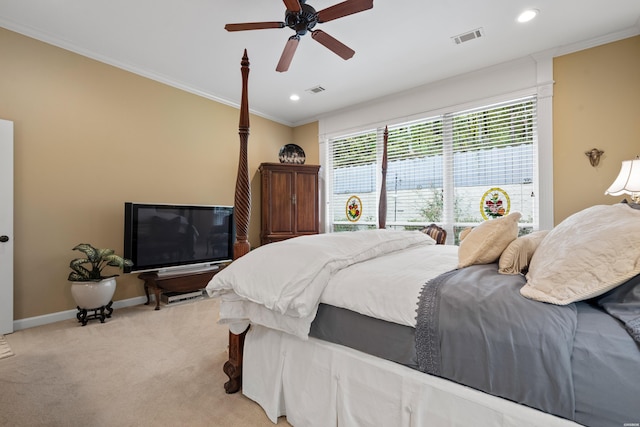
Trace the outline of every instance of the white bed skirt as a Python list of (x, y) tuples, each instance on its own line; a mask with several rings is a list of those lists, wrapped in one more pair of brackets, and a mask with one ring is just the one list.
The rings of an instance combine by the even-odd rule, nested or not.
[(297, 427), (316, 426), (320, 427), (339, 426), (455, 426), (494, 427), (503, 426), (558, 427), (579, 426), (573, 422), (433, 376), (427, 375), (398, 364), (374, 357), (352, 349), (311, 338), (307, 342), (288, 334), (253, 325), (246, 336), (243, 361), (243, 394), (260, 404), (271, 421), (276, 423), (279, 416), (286, 415), (288, 422)]

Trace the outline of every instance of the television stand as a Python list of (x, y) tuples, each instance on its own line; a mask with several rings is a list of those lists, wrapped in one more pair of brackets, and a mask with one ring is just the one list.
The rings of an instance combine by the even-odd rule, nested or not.
[(221, 265), (217, 269), (201, 271), (178, 273), (164, 276), (160, 275), (156, 272), (147, 272), (139, 274), (137, 277), (144, 281), (144, 288), (147, 299), (146, 305), (150, 305), (150, 298), (149, 289), (153, 291), (156, 303), (155, 310), (160, 310), (160, 297), (162, 292), (191, 292), (205, 288), (208, 283), (214, 275), (221, 271), (225, 266)]

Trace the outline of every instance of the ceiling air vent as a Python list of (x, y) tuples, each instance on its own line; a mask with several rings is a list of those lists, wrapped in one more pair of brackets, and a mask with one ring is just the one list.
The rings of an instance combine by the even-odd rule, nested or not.
[(452, 37), (452, 39), (456, 44), (460, 44), (484, 36), (484, 30), (480, 28), (474, 30)]
[(319, 93), (326, 90), (321, 86), (317, 86), (312, 88), (306, 90), (306, 91), (314, 94)]

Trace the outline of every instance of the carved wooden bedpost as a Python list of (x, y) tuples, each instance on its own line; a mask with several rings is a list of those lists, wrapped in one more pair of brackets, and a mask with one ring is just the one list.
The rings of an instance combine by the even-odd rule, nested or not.
[(249, 179), (248, 164), (248, 139), (250, 131), (250, 126), (248, 100), (248, 87), (249, 61), (246, 48), (241, 62), (242, 84), (242, 92), (239, 125), (240, 149), (234, 203), (235, 208), (236, 240), (234, 244), (234, 260), (248, 253), (250, 249), (250, 245), (248, 241), (249, 224), (249, 220), (251, 209), (251, 191)]
[[(234, 245), (234, 260), (250, 252), (250, 245), (248, 241), (249, 222), (251, 207), (251, 193), (248, 168), (248, 138), (250, 129), (247, 85), (248, 87), (249, 61), (246, 48), (241, 62), (242, 84), (242, 92), (239, 125), (240, 149), (234, 203), (235, 208), (234, 213), (235, 218), (236, 238)], [(229, 358), (222, 369), (230, 379), (224, 385), (226, 393), (234, 393), (240, 390), (242, 379), (242, 358), (245, 335), (247, 330), (238, 335), (229, 331)]]
[(382, 167), (381, 169), (382, 173), (382, 179), (379, 202), (379, 210), (378, 214), (379, 220), (379, 228), (382, 229), (386, 228), (387, 200), (386, 181), (388, 153), (387, 151), (388, 139), (388, 128), (386, 125), (384, 132), (383, 148)]

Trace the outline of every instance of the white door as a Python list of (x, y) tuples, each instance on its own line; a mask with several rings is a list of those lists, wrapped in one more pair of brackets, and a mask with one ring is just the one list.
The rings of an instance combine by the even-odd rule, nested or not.
[(13, 122), (0, 119), (0, 334), (13, 333)]

